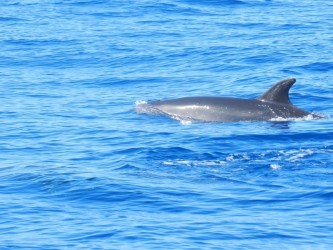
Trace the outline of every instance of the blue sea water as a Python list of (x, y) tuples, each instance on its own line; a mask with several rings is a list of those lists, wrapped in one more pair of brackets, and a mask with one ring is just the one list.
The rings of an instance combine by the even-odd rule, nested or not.
[[(333, 130), (331, 117), (333, 113), (333, 56), (333, 5), (332, 1), (288, 0), (102, 0), (5, 0), (0, 3), (0, 222), (0, 249), (332, 249), (333, 243)], [(252, 98), (264, 92), (274, 83), (288, 77), (296, 77), (297, 81), (290, 94), (292, 102), (303, 109), (323, 115), (325, 119), (282, 122), (184, 123), (165, 117), (137, 112), (138, 104), (151, 100), (200, 95), (229, 96)]]

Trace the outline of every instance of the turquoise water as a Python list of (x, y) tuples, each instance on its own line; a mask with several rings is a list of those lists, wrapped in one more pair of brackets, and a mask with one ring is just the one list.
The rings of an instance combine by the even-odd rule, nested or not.
[[(333, 4), (329, 1), (266, 0), (238, 1), (199, 0), (77, 1), (4, 0), (0, 4), (0, 163), (0, 249), (282, 249), (331, 249), (333, 228), (333, 159), (332, 98)], [(268, 122), (219, 123), (184, 123), (165, 117), (137, 112), (138, 104), (152, 100), (204, 95), (252, 98), (264, 92), (274, 83), (289, 76), (298, 79), (290, 94), (291, 101), (302, 109), (326, 116), (320, 120), (301, 120), (278, 123)]]

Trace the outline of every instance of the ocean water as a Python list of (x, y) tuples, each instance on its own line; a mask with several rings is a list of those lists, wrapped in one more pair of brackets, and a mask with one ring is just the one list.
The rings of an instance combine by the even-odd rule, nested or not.
[[(333, 244), (333, 129), (331, 117), (333, 113), (333, 57), (333, 5), (332, 1), (262, 0), (126, 0), (47, 0), (5, 0), (0, 3), (0, 220), (0, 249), (331, 249)], [(309, 119), (283, 122), (187, 123), (160, 116), (137, 112), (138, 105), (147, 101), (197, 95), (228, 96), (252, 98), (266, 91), (273, 83), (288, 77), (295, 77), (297, 82), (290, 92), (292, 102), (303, 109), (323, 115), (325, 119), (315, 120)]]

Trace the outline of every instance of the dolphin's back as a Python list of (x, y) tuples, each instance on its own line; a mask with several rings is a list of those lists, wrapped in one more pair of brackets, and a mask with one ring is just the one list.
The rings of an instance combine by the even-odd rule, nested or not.
[(158, 101), (151, 103), (153, 107), (157, 109), (161, 112), (176, 118), (198, 120), (216, 122), (247, 121), (256, 120), (268, 120), (272, 115), (270, 110), (266, 108), (266, 104), (258, 100), (252, 100), (235, 98), (221, 97), (186, 97), (182, 98), (163, 101)]
[[(255, 99), (245, 99), (225, 97), (207, 97), (203, 96), (195, 97), (187, 97), (162, 101), (151, 102), (150, 105), (157, 111), (175, 118), (195, 120), (214, 122), (256, 121), (265, 121), (279, 118), (288, 119), (305, 117), (311, 113), (302, 110), (293, 105), (290, 101), (289, 96), (289, 90), (296, 80), (292, 78), (281, 81), (274, 85), (268, 90), (266, 92)], [(313, 117), (319, 117), (315, 115)]]

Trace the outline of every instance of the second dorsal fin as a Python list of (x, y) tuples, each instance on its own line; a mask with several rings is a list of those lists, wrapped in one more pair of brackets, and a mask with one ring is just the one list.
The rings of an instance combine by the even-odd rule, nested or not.
[(296, 79), (294, 78), (290, 78), (281, 81), (277, 83), (264, 93), (256, 98), (258, 100), (271, 102), (275, 102), (283, 104), (287, 104), (292, 105), (289, 98), (289, 91), (292, 86), (296, 81)]

